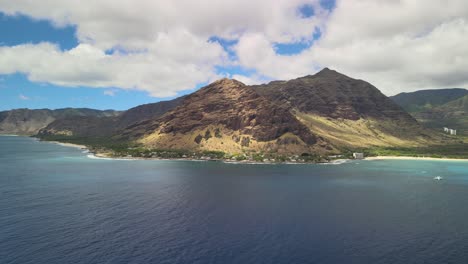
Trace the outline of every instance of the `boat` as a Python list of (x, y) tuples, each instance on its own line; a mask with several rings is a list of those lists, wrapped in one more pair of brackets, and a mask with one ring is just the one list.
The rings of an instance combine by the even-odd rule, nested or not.
[(437, 176), (433, 178), (436, 180), (440, 180), (444, 179), (440, 176)]

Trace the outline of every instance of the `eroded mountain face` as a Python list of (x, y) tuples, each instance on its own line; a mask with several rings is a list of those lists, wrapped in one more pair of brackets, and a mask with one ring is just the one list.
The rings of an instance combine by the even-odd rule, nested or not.
[[(151, 122), (146, 122), (127, 129), (124, 134), (132, 139), (141, 137), (146, 144), (159, 145), (175, 148), (179, 147), (200, 148), (206, 147), (213, 150), (220, 150), (227, 146), (232, 149), (250, 148), (273, 148), (277, 145), (284, 145), (291, 144), (300, 145), (306, 148), (317, 143), (317, 137), (291, 114), (288, 108), (276, 105), (258, 94), (251, 88), (235, 80), (223, 79), (211, 84), (186, 97), (180, 106)], [(208, 141), (219, 141), (216, 147)], [(182, 141), (178, 145), (177, 140)]]
[(116, 117), (75, 117), (63, 120), (57, 120), (41, 131), (44, 135), (67, 134), (71, 136), (98, 137), (111, 137), (117, 140), (137, 142), (152, 148), (161, 148), (207, 150), (218, 150), (226, 152), (263, 151), (296, 153), (303, 152), (325, 152), (334, 151), (341, 148), (383, 146), (417, 146), (435, 140), (432, 134), (421, 126), (417, 121), (394, 102), (369, 83), (351, 78), (332, 70), (324, 69), (319, 73), (288, 81), (275, 81), (268, 84), (253, 86), (247, 86), (235, 80), (223, 79), (206, 86), (191, 94), (171, 101), (145, 105), (133, 108)]
[(335, 145), (362, 147), (379, 146), (394, 146), (424, 143), (428, 138), (430, 133), (424, 130), (413, 117), (373, 86), (365, 81), (353, 79), (337, 72), (326, 68), (318, 73), (288, 81), (276, 81), (262, 85), (253, 86), (254, 90), (258, 93), (279, 105), (287, 106), (314, 133), (327, 139)]
[(253, 86), (255, 91), (277, 103), (285, 105), (293, 109), (306, 113), (311, 113), (336, 119), (340, 118), (344, 119), (357, 120), (361, 118), (386, 118), (402, 120), (413, 122), (413, 119), (395, 103), (382, 93), (375, 87), (365, 81), (353, 79), (330, 69), (326, 68), (316, 74), (303, 77), (288, 81), (277, 81), (262, 85)]

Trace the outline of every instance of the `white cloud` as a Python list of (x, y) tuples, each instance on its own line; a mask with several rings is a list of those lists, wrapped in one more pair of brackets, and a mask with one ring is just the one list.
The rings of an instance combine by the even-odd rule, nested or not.
[(235, 79), (247, 85), (253, 85), (265, 83), (271, 81), (271, 79), (262, 77), (257, 75), (249, 76), (235, 74), (231, 76), (230, 77), (230, 78)]
[(439, 1), (408, 0), (404, 1), (382, 0), (343, 0), (339, 2), (323, 28), (322, 38), (310, 48), (292, 56), (279, 55), (273, 51), (273, 44), (261, 35), (253, 36), (243, 35), (236, 48), (240, 64), (246, 67), (257, 69), (258, 73), (275, 78), (284, 79), (293, 76), (301, 76), (318, 70), (323, 67), (331, 67), (348, 75), (366, 80), (374, 84), (385, 93), (391, 95), (404, 91), (449, 87), (468, 87), (468, 2), (459, 0)]
[(22, 94), (19, 94), (18, 98), (21, 100), (30, 100), (31, 98)]
[[(247, 83), (257, 83), (272, 79), (288, 79), (313, 73), (323, 67), (330, 67), (354, 77), (368, 80), (387, 94), (426, 88), (455, 87), (468, 87), (468, 44), (468, 2), (464, 0), (337, 0), (336, 7), (331, 14), (320, 7), (319, 0), (225, 0), (221, 1), (203, 0), (198, 1), (182, 0), (167, 1), (159, 0), (114, 0), (76, 1), (48, 0), (41, 1), (27, 0), (0, 0), (0, 11), (10, 15), (25, 14), (37, 19), (48, 19), (58, 26), (76, 25), (79, 45), (70, 51), (63, 51), (49, 43), (19, 45), (15, 47), (0, 46), (0, 74), (23, 72), (32, 81), (51, 83), (64, 86), (116, 87), (124, 89), (137, 89), (147, 91), (154, 96), (163, 97), (175, 95), (178, 91), (194, 88), (197, 84), (209, 81), (219, 77), (216, 71), (216, 66), (237, 65), (256, 72), (250, 76), (235, 74), (231, 76)], [(310, 41), (317, 27), (322, 31), (322, 37), (309, 48), (296, 55), (279, 55), (274, 48), (275, 43), (294, 43), (300, 41)], [(218, 43), (206, 41), (213, 36), (239, 40), (233, 49), (237, 60), (233, 62)], [(310, 3), (314, 8), (315, 17), (304, 19), (298, 13), (298, 7)], [(110, 49), (119, 50), (111, 54), (104, 52)]]
[[(244, 32), (263, 32), (270, 40), (282, 42), (310, 38), (315, 26), (319, 25), (327, 12), (321, 8), (318, 0), (277, 0), (273, 2), (269, 0), (225, 0), (221, 1), (203, 0), (196, 1), (186, 0), (167, 1), (163, 0), (109, 0), (75, 1), (49, 0), (38, 1), (30, 0), (18, 0), (14, 1), (0, 0), (0, 10), (9, 14), (15, 14), (20, 13), (43, 19), (50, 19), (60, 26), (70, 24), (77, 25), (79, 41), (83, 43), (94, 44), (100, 47), (108, 48), (119, 46), (145, 49), (150, 42), (162, 32), (171, 32), (177, 30), (184, 29), (205, 39), (214, 35), (227, 38), (237, 38)], [(298, 13), (298, 7), (305, 4), (310, 4), (314, 6), (316, 17), (309, 19), (302, 19)]]
[[(125, 89), (136, 89), (148, 91), (151, 95), (160, 97), (173, 96), (176, 92), (193, 87), (198, 83), (214, 77), (213, 66), (223, 58), (224, 52), (218, 44), (192, 39), (185, 33), (180, 33), (183, 35), (167, 40), (163, 39), (149, 48), (156, 50), (143, 53), (119, 54), (107, 55), (96, 47), (86, 44), (81, 44), (70, 51), (62, 51), (57, 47), (48, 43), (43, 43), (35, 45), (28, 44), (11, 47), (0, 47), (0, 72), (4, 74), (19, 72), (26, 74), (31, 81), (40, 82), (48, 82), (56, 85), (73, 87), (78, 86), (86, 86), (106, 88), (111, 87), (117, 87)], [(176, 45), (173, 41), (186, 41), (189, 45), (183, 53), (191, 53), (184, 57), (170, 54), (181, 46)]]
[[(62, 51), (48, 43), (33, 45), (26, 44), (15, 47), (0, 47), (0, 74), (19, 72), (25, 73), (31, 81), (46, 82), (64, 86), (115, 87), (126, 89), (138, 89), (148, 91), (151, 95), (160, 97), (171, 96), (181, 90), (194, 88), (198, 84), (218, 78), (215, 67), (230, 64), (226, 53), (218, 43), (207, 42), (211, 36), (234, 39), (246, 34), (257, 33), (274, 42), (289, 42), (310, 40), (316, 27), (320, 27), (323, 19), (328, 13), (320, 7), (318, 0), (277, 0), (274, 4), (269, 0), (231, 0), (219, 1), (203, 0), (199, 1), (181, 0), (174, 1), (154, 0), (113, 0), (77, 1), (47, 0), (42, 1), (24, 0), (9, 1), (0, 0), (0, 11), (9, 15), (24, 14), (37, 19), (46, 19), (52, 21), (56, 26), (75, 25), (80, 45), (69, 51)], [(300, 18), (298, 7), (306, 3), (314, 5), (316, 17), (308, 19)], [(109, 55), (104, 52), (110, 49), (122, 51)]]
[(244, 66), (244, 67), (256, 69), (261, 74), (276, 79), (281, 79), (285, 80), (309, 74), (314, 70), (314, 61), (310, 58), (301, 54), (285, 56), (286, 55), (279, 55), (276, 53), (272, 42), (271, 42), (261, 34), (247, 34), (242, 36), (235, 48), (235, 50), (238, 56), (240, 65)]

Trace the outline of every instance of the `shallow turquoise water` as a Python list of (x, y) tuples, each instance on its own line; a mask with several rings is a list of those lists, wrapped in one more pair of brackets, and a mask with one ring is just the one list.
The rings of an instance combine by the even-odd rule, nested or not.
[[(38, 141), (23, 137), (0, 137), (0, 263), (468, 263), (468, 163), (452, 161), (354, 161), (339, 165), (254, 165), (226, 164), (217, 162), (163, 161), (129, 161), (90, 159), (81, 150)], [(434, 181), (434, 176), (442, 176), (444, 180)]]

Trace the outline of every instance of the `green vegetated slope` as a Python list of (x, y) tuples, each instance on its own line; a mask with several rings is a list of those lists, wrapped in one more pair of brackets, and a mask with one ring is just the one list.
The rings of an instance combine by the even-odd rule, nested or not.
[(428, 90), (411, 93), (402, 94), (392, 97), (392, 99), (403, 107), (407, 107), (410, 114), (427, 127), (442, 131), (443, 127), (448, 127), (457, 130), (459, 136), (465, 137), (468, 136), (468, 90), (462, 89), (440, 89), (438, 90)]

